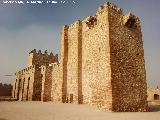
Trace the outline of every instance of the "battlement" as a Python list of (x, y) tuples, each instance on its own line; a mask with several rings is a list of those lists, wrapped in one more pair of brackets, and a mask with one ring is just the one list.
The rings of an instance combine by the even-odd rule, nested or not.
[[(54, 56), (52, 52), (50, 53), (49, 54), (47, 50), (45, 50), (42, 54), (41, 50), (38, 50), (38, 51), (35, 49), (32, 50), (28, 53), (30, 54), (43, 55)], [(55, 57), (57, 55), (56, 53)]]
[(108, 9), (112, 9), (113, 10), (120, 14), (123, 14), (123, 9), (120, 8), (115, 5), (114, 3), (107, 2), (105, 3), (99, 7), (96, 13), (97, 14), (101, 13), (108, 10)]
[(41, 65), (39, 66), (49, 64), (51, 63), (58, 62), (58, 54), (54, 55), (51, 51), (51, 53), (48, 53), (46, 49), (43, 54), (40, 49), (39, 51), (38, 49), (38, 51), (35, 49), (29, 52), (29, 57), (28, 62), (29, 60), (28, 66), (37, 65)]
[(133, 29), (140, 28), (140, 19), (138, 17), (131, 13), (130, 12), (126, 14), (122, 11), (124, 10), (118, 7), (114, 4), (109, 2), (106, 2), (106, 3), (99, 7), (97, 11), (95, 16), (89, 16), (85, 18), (81, 21), (82, 20), (78, 20), (73, 23), (69, 25), (65, 25), (63, 28), (63, 30), (69, 30), (67, 29), (71, 28), (76, 25), (78, 26), (80, 22), (84, 25), (87, 27), (85, 28), (91, 29), (95, 27), (101, 22), (102, 15), (101, 13), (105, 11), (107, 12), (107, 10), (112, 17), (116, 17), (122, 24), (123, 25), (129, 28), (135, 28)]
[(129, 27), (130, 28), (135, 28), (140, 27), (140, 22), (139, 18), (132, 14), (133, 13), (127, 13), (129, 14), (125, 14), (123, 17), (123, 23), (124, 25)]
[(35, 69), (35, 65), (31, 66), (30, 66), (22, 70), (15, 73), (15, 75), (21, 75), (25, 74), (29, 72), (33, 72)]
[(95, 16), (90, 16), (86, 18), (82, 21), (85, 22), (86, 26), (90, 29), (94, 27), (96, 24), (97, 26), (97, 17)]
[(72, 27), (76, 25), (79, 25), (77, 24), (81, 21), (79, 20), (78, 20), (74, 22), (69, 25), (68, 24), (68, 28)]

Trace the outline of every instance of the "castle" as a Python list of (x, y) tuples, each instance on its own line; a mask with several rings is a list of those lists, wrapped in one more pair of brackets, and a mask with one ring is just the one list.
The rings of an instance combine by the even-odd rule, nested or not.
[(48, 55), (47, 52), (43, 54), (34, 50), (29, 53), (29, 63), (27, 68), (14, 74), (15, 78), (13, 90), (13, 97), (23, 101), (29, 100), (32, 101), (48, 101), (79, 104), (87, 104), (98, 108), (105, 111), (113, 111), (117, 112), (126, 111), (148, 111), (147, 100), (147, 90), (146, 75), (144, 59), (144, 54), (141, 27), (139, 18), (132, 14), (131, 13), (125, 14), (122, 9), (111, 3), (108, 2), (98, 8), (95, 16), (90, 16), (81, 21), (79, 20), (70, 25), (63, 26), (61, 33), (61, 55), (60, 62), (58, 62), (58, 56), (52, 54)]

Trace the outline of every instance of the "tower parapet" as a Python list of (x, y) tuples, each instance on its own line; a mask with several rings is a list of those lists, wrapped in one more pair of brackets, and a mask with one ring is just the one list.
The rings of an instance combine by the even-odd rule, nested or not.
[(109, 9), (111, 9), (115, 11), (120, 14), (123, 14), (123, 9), (122, 9), (118, 7), (114, 4), (109, 2), (104, 3), (106, 4), (101, 5), (98, 9), (96, 13), (98, 14), (108, 10)]
[(41, 66), (42, 65), (47, 65), (51, 63), (58, 62), (58, 55), (57, 54), (55, 55), (51, 52), (52, 53), (48, 53), (46, 49), (43, 54), (40, 49), (37, 53), (37, 50), (35, 49), (33, 50), (30, 52), (29, 51), (28, 63), (29, 61), (28, 66), (37, 65)]

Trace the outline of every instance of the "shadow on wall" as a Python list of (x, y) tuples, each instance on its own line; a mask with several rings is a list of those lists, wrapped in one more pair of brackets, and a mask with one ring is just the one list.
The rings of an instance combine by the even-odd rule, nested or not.
[(152, 112), (156, 112), (160, 111), (160, 105), (150, 105), (149, 107), (149, 111)]
[(0, 120), (8, 120), (4, 118), (0, 118)]

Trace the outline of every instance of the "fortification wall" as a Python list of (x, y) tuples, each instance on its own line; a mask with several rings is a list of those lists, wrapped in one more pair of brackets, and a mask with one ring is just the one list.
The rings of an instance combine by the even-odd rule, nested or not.
[(41, 66), (42, 81), (42, 86), (41, 97), (41, 101), (51, 101), (51, 95), (52, 81), (52, 75), (53, 67), (51, 63), (49, 66)]
[(78, 55), (79, 55), (78, 52), (82, 52), (78, 50), (80, 49), (78, 49), (80, 44), (79, 43), (81, 40), (80, 33), (79, 31), (81, 26), (81, 22), (80, 21), (76, 21), (76, 22), (70, 25), (68, 29), (68, 54), (67, 71), (67, 96), (69, 100), (70, 103), (78, 103), (78, 91), (79, 93), (78, 88), (79, 84), (78, 83), (79, 79), (78, 78), (78, 73), (80, 69), (81, 71), (81, 69), (78, 65), (79, 61), (78, 60), (80, 59)]
[[(124, 15), (123, 10), (110, 3), (106, 3), (98, 9), (95, 16), (90, 16), (81, 21), (77, 21), (70, 25), (62, 27), (61, 36), (61, 57), (60, 64), (53, 64), (49, 66), (50, 63), (58, 62), (58, 55), (57, 57), (52, 54), (48, 55), (46, 50), (43, 55), (39, 50), (38, 54), (35, 49), (29, 53), (29, 65), (35, 65), (27, 72), (22, 71), (16, 74), (16, 82), (14, 87), (13, 96), (17, 97), (20, 100), (27, 99), (31, 100), (58, 101), (74, 103), (85, 103), (99, 108), (99, 109), (119, 112), (120, 111), (147, 111), (147, 91), (146, 76), (144, 58), (144, 54), (140, 21), (137, 17), (131, 14)], [(29, 82), (26, 81), (28, 78)]]
[(68, 29), (68, 54), (67, 71), (67, 98), (71, 103), (74, 102), (76, 103), (78, 100), (78, 86), (77, 88), (78, 84), (78, 62), (77, 64), (78, 60), (78, 23), (76, 22), (72, 24), (71, 24)]
[[(101, 109), (115, 111), (147, 111), (147, 92), (146, 94), (147, 89), (143, 47), (142, 37), (141, 33), (140, 20), (132, 14), (124, 15), (123, 11), (112, 3), (106, 3), (98, 9), (95, 16), (90, 16), (83, 20), (82, 22), (78, 21), (70, 25), (63, 28), (62, 41), (62, 61), (63, 77), (62, 94), (64, 102), (71, 101), (71, 96), (74, 103), (77, 103), (77, 95), (80, 90), (81, 92), (81, 97), (83, 102), (97, 107)], [(79, 89), (79, 85), (81, 86), (81, 90)]]
[(83, 25), (82, 34), (82, 79), (83, 93), (84, 103), (88, 103), (99, 108), (104, 109), (110, 109), (112, 105), (111, 104), (112, 99), (111, 92), (112, 92), (111, 87), (111, 83), (110, 58), (109, 33), (108, 18), (108, 14), (106, 9), (102, 10), (104, 11), (100, 11), (95, 15), (97, 16), (91, 16), (82, 21), (82, 27)]
[(61, 53), (60, 68), (60, 80), (62, 80), (62, 102), (64, 103), (66, 102), (67, 92), (67, 70), (68, 54), (68, 26), (64, 26), (62, 27), (61, 36)]
[(35, 67), (34, 79), (33, 86), (33, 91), (32, 100), (35, 101), (40, 101), (41, 99), (42, 84), (42, 80), (41, 67), (37, 65)]
[(51, 100), (54, 102), (61, 102), (62, 100), (62, 79), (60, 79), (60, 64), (56, 63), (54, 63), (53, 66), (52, 77), (53, 75), (52, 80), (52, 85)]
[(15, 74), (15, 81), (13, 85), (14, 85), (13, 90), (13, 97), (21, 101), (22, 100), (32, 100), (33, 88), (34, 76), (35, 70), (35, 66), (31, 66), (27, 68), (22, 70), (23, 71), (20, 71), (16, 73)]
[[(22, 100), (33, 100), (37, 101), (41, 100), (41, 98), (42, 92), (41, 94), (42, 88), (42, 80), (41, 67), (42, 65), (46, 66), (49, 66), (49, 64), (53, 63), (58, 61), (58, 57), (57, 53), (54, 57), (53, 53), (48, 54), (46, 50), (43, 54), (39, 49), (38, 53), (35, 48), (34, 50), (33, 50), (29, 53), (28, 60), (28, 67), (25, 69), (15, 74), (15, 81), (13, 89), (13, 97), (21, 101)], [(45, 82), (44, 82), (43, 86), (47, 86), (48, 83), (50, 83), (51, 79), (51, 74), (52, 70), (48, 69), (50, 68), (48, 67), (46, 69), (47, 72), (44, 73), (45, 77), (44, 79), (48, 82)], [(44, 93), (49, 91), (48, 90), (44, 92)], [(50, 88), (50, 93), (51, 93), (51, 89)], [(50, 98), (51, 98), (51, 96), (50, 94)], [(49, 98), (45, 98), (48, 99), (50, 99)], [(46, 94), (48, 95), (47, 92)]]
[(107, 4), (108, 8), (108, 10), (109, 16), (108, 14), (109, 26), (109, 39), (110, 51), (111, 73), (112, 95), (112, 107), (113, 105), (112, 111), (147, 111), (147, 90), (146, 75), (144, 59), (144, 54), (142, 38), (140, 23), (139, 19), (133, 15), (132, 14), (124, 15), (121, 9), (118, 8), (114, 5), (109, 3)]

